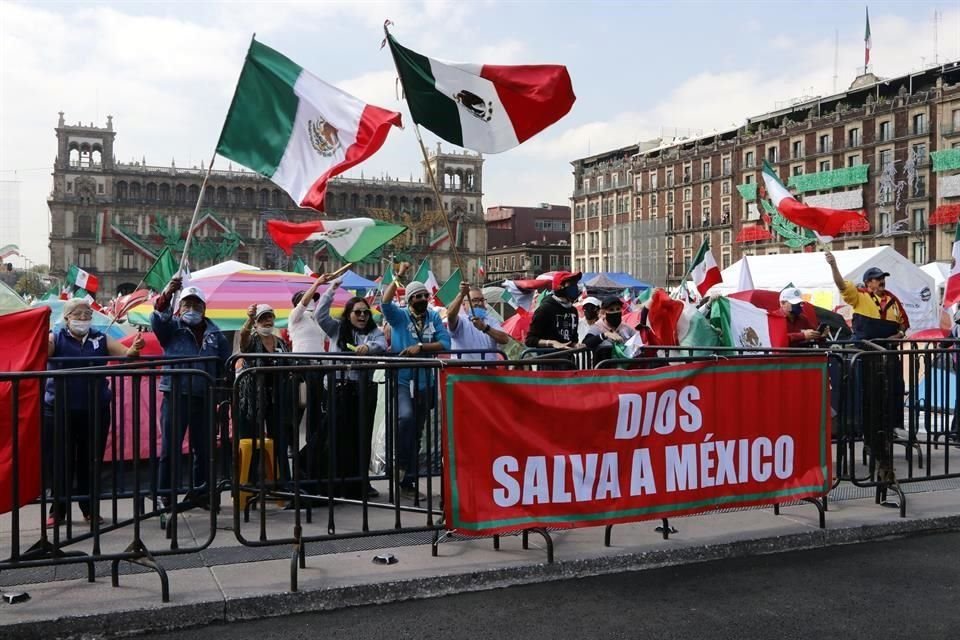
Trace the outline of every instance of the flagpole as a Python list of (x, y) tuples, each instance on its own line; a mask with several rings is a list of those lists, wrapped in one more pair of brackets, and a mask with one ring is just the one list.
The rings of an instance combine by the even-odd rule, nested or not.
[(189, 228), (188, 229), (183, 251), (179, 265), (178, 274), (182, 275), (189, 251), (191, 240), (205, 192), (213, 167), (216, 156), (216, 151), (214, 151), (200, 188), (197, 200)]

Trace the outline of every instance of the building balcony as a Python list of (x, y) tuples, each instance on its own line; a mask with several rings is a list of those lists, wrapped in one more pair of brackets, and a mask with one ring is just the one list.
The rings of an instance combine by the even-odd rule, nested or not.
[(941, 135), (945, 137), (949, 137), (960, 136), (960, 122), (956, 123), (950, 122), (951, 123), (942, 124), (940, 127), (940, 131)]

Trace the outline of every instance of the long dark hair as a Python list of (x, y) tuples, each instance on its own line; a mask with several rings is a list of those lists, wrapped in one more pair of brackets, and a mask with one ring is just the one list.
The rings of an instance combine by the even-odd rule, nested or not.
[[(362, 297), (356, 296), (349, 299), (345, 306), (341, 317), (337, 344), (339, 351), (344, 352), (348, 351), (346, 345), (349, 339), (352, 338), (354, 330), (363, 333), (368, 333), (376, 328), (372, 313), (372, 309), (366, 299)], [(366, 325), (362, 329), (358, 329), (350, 322), (350, 317), (356, 304), (361, 302), (366, 304), (370, 312), (367, 317)]]

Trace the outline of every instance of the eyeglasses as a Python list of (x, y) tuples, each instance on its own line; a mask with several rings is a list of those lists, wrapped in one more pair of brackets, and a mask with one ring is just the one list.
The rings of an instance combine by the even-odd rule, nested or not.
[(364, 309), (360, 310), (352, 310), (352, 314), (359, 316), (366, 316), (370, 315), (371, 311)]
[(425, 292), (420, 293), (414, 294), (410, 296), (410, 300), (428, 299), (429, 298), (429, 294)]

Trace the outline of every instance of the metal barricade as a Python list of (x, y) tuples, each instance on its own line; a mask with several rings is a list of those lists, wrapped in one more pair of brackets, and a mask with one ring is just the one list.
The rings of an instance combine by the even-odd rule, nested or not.
[[(95, 581), (95, 563), (110, 561), (113, 586), (118, 586), (120, 562), (137, 563), (156, 571), (161, 580), (162, 600), (169, 601), (169, 588), (165, 570), (158, 560), (163, 556), (200, 551), (210, 545), (216, 533), (215, 512), (201, 518), (182, 536), (178, 533), (177, 514), (200, 504), (213, 505), (214, 430), (203, 428), (213, 422), (212, 378), (199, 368), (170, 370), (155, 368), (174, 361), (157, 359), (144, 363), (113, 365), (18, 373), (0, 373), (0, 384), (11, 385), (12, 463), (11, 484), (13, 510), (1, 517), (9, 522), (10, 538), (0, 540), (0, 571), (86, 563), (88, 580)], [(165, 426), (189, 422), (200, 456), (181, 453), (176, 431)], [(163, 485), (163, 478), (176, 479), (186, 460), (206, 471), (198, 483), (195, 475), (185, 487), (174, 481)], [(17, 435), (22, 428), (38, 430), (38, 452), (21, 447)], [(25, 505), (19, 494), (23, 483), (34, 483), (40, 490), (36, 500)], [(145, 521), (169, 513), (167, 531), (145, 529)], [(37, 403), (28, 419), (39, 424), (21, 424), (23, 402)], [(39, 529), (39, 538), (24, 552), (25, 536)], [(170, 376), (170, 389), (161, 393), (156, 384), (162, 376)], [(82, 527), (74, 520), (74, 506), (81, 510), (85, 521)], [(176, 498), (182, 494), (189, 496), (184, 504)], [(71, 364), (51, 359), (55, 366)], [(205, 519), (207, 528), (205, 538), (202, 524)], [(161, 506), (166, 497), (170, 506)]]
[(584, 346), (568, 349), (534, 348), (528, 348), (522, 351), (520, 358), (522, 360), (535, 359), (540, 359), (544, 358), (554, 360), (562, 358), (571, 360), (577, 369), (581, 370), (585, 370), (593, 368), (594, 355), (593, 350)]

